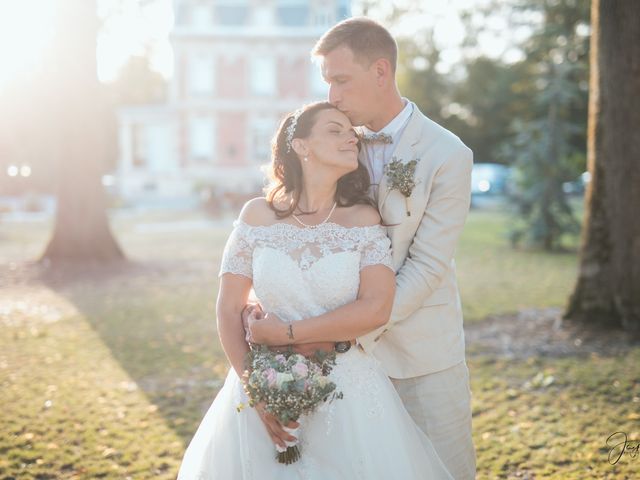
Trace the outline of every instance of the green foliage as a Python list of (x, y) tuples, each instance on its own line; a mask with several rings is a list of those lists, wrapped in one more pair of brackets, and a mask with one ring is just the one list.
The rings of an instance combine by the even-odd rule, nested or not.
[[(552, 250), (564, 248), (563, 238), (576, 232), (578, 226), (562, 189), (562, 183), (576, 179), (585, 168), (587, 107), (588, 103), (589, 2), (572, 0), (510, 0), (506, 2), (493, 2), (485, 9), (476, 9), (463, 15), (469, 33), (463, 47), (463, 61), (452, 72), (442, 73), (439, 68), (443, 53), (435, 41), (432, 28), (424, 27), (415, 37), (399, 41), (400, 54), (398, 75), (400, 90), (410, 98), (431, 118), (457, 134), (473, 149), (475, 162), (496, 162), (515, 166), (512, 203), (514, 210), (511, 240), (514, 245), (520, 244)], [(508, 46), (510, 50), (520, 52), (523, 59), (516, 61), (478, 56), (478, 35), (489, 30), (497, 15), (503, 16), (509, 29), (530, 31), (525, 39)], [(399, 15), (397, 11), (388, 21), (398, 20)], [(417, 12), (426, 8), (411, 4)]]
[(562, 248), (562, 238), (567, 234), (578, 234), (580, 225), (575, 218), (568, 199), (562, 188), (563, 183), (575, 178), (574, 166), (567, 142), (561, 136), (562, 128), (569, 125), (560, 125), (553, 120), (542, 119), (528, 123), (514, 122), (515, 139), (505, 149), (506, 155), (516, 158), (512, 178), (513, 189), (510, 195), (512, 201), (513, 215), (510, 238), (513, 246), (523, 243), (534, 246), (540, 246), (547, 250), (556, 250)]
[(159, 103), (166, 100), (168, 86), (166, 80), (157, 72), (151, 68), (149, 52), (142, 55), (132, 56), (120, 70), (117, 78), (109, 86), (116, 105), (129, 105)]
[(316, 410), (319, 405), (326, 401), (342, 398), (342, 394), (336, 391), (336, 384), (329, 379), (328, 375), (335, 364), (336, 357), (335, 351), (321, 362), (316, 358), (307, 358), (303, 355), (288, 351), (277, 353), (263, 345), (250, 349), (245, 360), (247, 367), (243, 376), (244, 389), (249, 399), (248, 405), (252, 407), (260, 403), (264, 403), (265, 410), (277, 417), (284, 425)]
[(436, 68), (440, 59), (441, 53), (433, 38), (433, 30), (428, 30), (425, 34), (427, 41), (423, 43), (418, 43), (413, 39), (399, 39), (398, 80), (400, 91), (417, 105), (423, 113), (433, 120), (441, 124), (446, 124), (446, 119), (443, 110), (449, 101), (453, 85), (447, 77), (439, 72)]
[(588, 9), (584, 8), (584, 2), (563, 0), (558, 2), (535, 1), (514, 3), (515, 8), (541, 13), (543, 21), (524, 46), (526, 58), (523, 62), (524, 70), (530, 72), (529, 76), (521, 79), (515, 86), (534, 93), (529, 112), (513, 120), (511, 126), (512, 137), (501, 146), (501, 155), (512, 162), (515, 168), (511, 195), (514, 217), (510, 238), (513, 245), (522, 243), (547, 250), (561, 249), (564, 234), (577, 232), (579, 228), (562, 188), (563, 183), (575, 179), (585, 168), (583, 161), (577, 163), (576, 159), (583, 159), (586, 146), (586, 119), (588, 66), (587, 62), (588, 38), (578, 33), (579, 27), (584, 27), (588, 21)]
[[(512, 122), (536, 120), (547, 115), (548, 110), (538, 97), (545, 94), (544, 76), (549, 73), (549, 66), (560, 63), (573, 66), (569, 79), (578, 95), (567, 107), (563, 114), (577, 127), (566, 138), (574, 158), (585, 157), (588, 74), (588, 32), (590, 2), (585, 0), (491, 0), (461, 13), (467, 36), (461, 46), (461, 60), (449, 71), (442, 70), (444, 56), (450, 53), (437, 43), (432, 23), (411, 31), (411, 37), (396, 30), (399, 49), (397, 78), (401, 93), (414, 101), (427, 116), (459, 136), (474, 152), (474, 161), (513, 164), (514, 158), (502, 154), (503, 145), (513, 139)], [(400, 6), (378, 3), (376, 7), (385, 18), (383, 23), (392, 28), (412, 16), (427, 16), (433, 12), (427, 2), (407, 1)], [(480, 39), (486, 33), (513, 40), (500, 55), (493, 51), (490, 58), (482, 49)], [(373, 8), (376, 2), (360, 2), (363, 13)], [(504, 22), (495, 27), (497, 18)], [(583, 165), (575, 168), (578, 175)]]
[(420, 35), (425, 38), (425, 42), (418, 42), (414, 39), (398, 39), (399, 51), (398, 84), (402, 94), (413, 101), (425, 115), (458, 135), (474, 152), (475, 161), (502, 161), (497, 154), (497, 146), (509, 137), (508, 125), (522, 102), (523, 93), (514, 91), (511, 87), (523, 74), (522, 70), (485, 57), (480, 57), (469, 60), (465, 66), (466, 74), (461, 78), (450, 73), (441, 73), (437, 68), (443, 54), (434, 39), (433, 31), (428, 29)]
[(519, 80), (527, 75), (526, 66), (520, 63), (512, 65), (482, 56), (470, 60), (466, 65), (467, 76), (464, 81), (457, 84), (453, 93), (452, 102), (460, 106), (447, 120), (447, 124), (474, 151), (474, 162), (490, 162), (511, 164), (510, 159), (499, 155), (499, 146), (508, 139), (510, 133), (509, 128), (512, 121), (526, 112), (531, 101), (531, 92), (526, 89), (518, 89), (513, 87)]

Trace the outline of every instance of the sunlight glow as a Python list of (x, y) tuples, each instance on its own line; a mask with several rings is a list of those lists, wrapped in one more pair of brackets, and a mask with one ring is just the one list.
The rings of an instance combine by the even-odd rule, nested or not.
[(51, 2), (43, 2), (39, 0), (0, 0), (0, 88), (20, 77), (36, 74), (40, 67), (48, 44), (53, 36), (53, 22), (55, 11), (55, 4)]
[[(388, 17), (394, 6), (400, 8), (411, 8), (415, 10), (409, 15), (404, 15), (390, 30), (398, 38), (411, 38), (418, 44), (433, 41), (440, 50), (441, 56), (436, 68), (439, 73), (446, 74), (453, 71), (463, 63), (465, 57), (474, 57), (485, 55), (491, 58), (502, 58), (507, 61), (515, 61), (520, 59), (517, 49), (507, 50), (514, 36), (506, 26), (507, 22), (498, 13), (487, 16), (487, 25), (477, 38), (478, 48), (466, 48), (466, 52), (462, 52), (465, 38), (469, 33), (461, 15), (463, 11), (475, 12), (479, 19), (484, 18), (479, 12), (489, 8), (492, 0), (432, 0), (421, 2), (410, 0), (397, 0), (393, 2), (380, 2), (369, 7), (368, 16), (383, 22)], [(353, 15), (362, 14), (362, 3), (353, 1)], [(433, 32), (433, 40), (425, 36), (431, 28)]]
[[(173, 56), (168, 36), (173, 24), (173, 16), (171, 0), (158, 0), (142, 5), (136, 0), (98, 0), (98, 15), (105, 21), (97, 41), (98, 75), (101, 81), (112, 81), (131, 55), (143, 55), (147, 50), (150, 55), (152, 67), (167, 77), (171, 77), (173, 66)], [(37, 75), (48, 52), (48, 47), (54, 35), (54, 25), (56, 10), (56, 2), (37, 0), (0, 0), (0, 92), (10, 83)]]
[[(168, 79), (173, 75), (173, 53), (169, 40), (169, 36), (174, 23), (172, 0), (155, 0), (144, 2), (137, 0), (97, 0), (98, 14), (103, 23), (97, 41), (98, 78), (103, 82), (113, 81), (132, 55), (149, 55), (152, 68)], [(54, 33), (54, 20), (57, 2), (37, 0), (0, 0), (0, 91), (10, 82), (19, 82), (21, 78), (37, 75)], [(442, 73), (449, 72), (464, 61), (462, 47), (467, 30), (459, 14), (464, 10), (472, 11), (487, 7), (489, 0), (432, 0), (421, 4), (414, 14), (404, 16), (391, 30), (396, 35), (414, 38), (416, 42), (432, 41), (424, 37), (425, 26), (433, 28), (434, 41), (438, 44), (442, 54), (437, 70)], [(485, 54), (493, 58), (502, 57), (508, 61), (515, 61), (521, 59), (521, 51), (509, 47), (513, 36), (517, 39), (527, 35), (529, 31), (511, 31), (508, 35), (505, 20), (496, 15), (489, 18), (489, 27), (478, 35), (478, 50), (474, 55)], [(369, 10), (369, 16), (383, 21), (390, 10), (392, 3), (381, 2)], [(363, 2), (352, 0), (353, 15), (361, 14)], [(406, 7), (417, 4), (409, 0), (399, 0), (392, 5)]]
[(488, 192), (491, 188), (491, 183), (487, 180), (480, 180), (482, 181), (478, 182), (478, 188), (480, 192)]
[(169, 78), (173, 71), (173, 52), (168, 38), (174, 22), (172, 5), (170, 0), (158, 0), (142, 5), (136, 0), (100, 0), (98, 4), (98, 14), (104, 18), (104, 25), (99, 35), (97, 44), (98, 76), (101, 81), (106, 82), (114, 80), (118, 72), (132, 55), (143, 55), (148, 52), (153, 69), (161, 73), (165, 78)]

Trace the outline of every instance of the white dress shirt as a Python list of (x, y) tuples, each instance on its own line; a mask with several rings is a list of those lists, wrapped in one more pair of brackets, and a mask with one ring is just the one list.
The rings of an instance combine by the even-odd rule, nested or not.
[(403, 97), (405, 105), (402, 111), (387, 124), (387, 125), (377, 132), (371, 130), (364, 126), (362, 128), (363, 134), (368, 135), (373, 133), (384, 133), (392, 137), (392, 144), (385, 144), (381, 142), (372, 143), (368, 143), (364, 145), (367, 151), (367, 157), (369, 161), (368, 169), (370, 173), (372, 185), (379, 185), (383, 174), (385, 165), (391, 160), (396, 146), (404, 130), (413, 111), (414, 103)]

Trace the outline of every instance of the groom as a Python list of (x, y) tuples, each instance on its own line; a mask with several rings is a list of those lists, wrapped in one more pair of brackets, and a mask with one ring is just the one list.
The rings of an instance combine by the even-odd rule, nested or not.
[[(471, 432), (471, 415), (469, 375), (466, 363), (461, 305), (455, 274), (454, 252), (469, 208), (472, 153), (456, 136), (422, 114), (415, 104), (400, 95), (395, 80), (397, 45), (390, 33), (378, 23), (366, 18), (350, 18), (338, 24), (324, 34), (314, 47), (313, 54), (319, 58), (323, 76), (329, 85), (329, 101), (346, 114), (354, 125), (362, 126), (363, 142), (360, 159), (367, 167), (371, 177), (372, 191), (392, 243), (397, 289), (390, 321), (383, 328), (358, 339), (363, 348), (378, 358), (393, 382), (411, 416), (430, 438), (438, 454), (456, 480), (475, 478), (476, 464)], [(396, 168), (393, 176), (386, 168)]]

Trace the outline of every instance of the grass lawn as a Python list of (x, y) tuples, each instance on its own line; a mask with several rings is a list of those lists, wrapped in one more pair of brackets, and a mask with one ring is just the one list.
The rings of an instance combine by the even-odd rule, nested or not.
[[(111, 222), (133, 265), (100, 273), (67, 272), (64, 278), (51, 274), (35, 275), (32, 268), (19, 263), (35, 257), (45, 246), (49, 224), (0, 224), (0, 404), (0, 479), (148, 479), (174, 479), (184, 448), (220, 385), (228, 367), (216, 337), (214, 311), (217, 283), (217, 266), (230, 223), (208, 224), (198, 218), (182, 219), (182, 223), (164, 224), (161, 218), (144, 219), (117, 217)], [(633, 478), (640, 466), (640, 459), (625, 455), (614, 467), (607, 462), (606, 437), (617, 431), (625, 431), (631, 439), (640, 440), (640, 384), (638, 372), (640, 348), (615, 355), (509, 359), (470, 347), (469, 362), (472, 378), (474, 429), (480, 478)], [(524, 308), (562, 305), (571, 289), (576, 267), (575, 254), (552, 255), (511, 250), (500, 235), (506, 219), (498, 213), (472, 212), (458, 252), (458, 268), (467, 321), (476, 322), (488, 314), (511, 312)]]
[(524, 308), (560, 306), (564, 305), (573, 288), (577, 272), (577, 253), (558, 253), (552, 254), (524, 249), (514, 250), (509, 244), (507, 236), (508, 216), (504, 213), (493, 211), (471, 211), (458, 247), (456, 258), (457, 273), (463, 305), (465, 322), (472, 322), (484, 319), (487, 315), (514, 312)]

